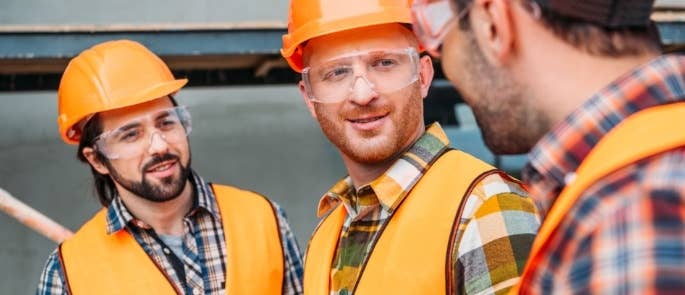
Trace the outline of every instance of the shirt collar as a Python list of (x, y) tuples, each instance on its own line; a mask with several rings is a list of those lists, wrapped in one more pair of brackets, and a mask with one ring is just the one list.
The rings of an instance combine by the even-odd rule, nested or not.
[[(589, 98), (583, 105), (555, 127), (536, 144), (529, 154), (529, 162), (523, 171), (523, 179), (531, 187), (531, 193), (542, 212), (547, 212), (563, 187), (574, 178), (575, 171), (591, 150), (612, 128), (629, 116), (639, 111), (653, 106), (683, 100), (683, 89), (685, 89), (685, 58), (674, 55), (663, 55), (645, 64), (622, 76)], [(536, 193), (536, 183), (542, 189), (542, 193)]]
[[(211, 185), (203, 180), (199, 175), (192, 171), (190, 178), (191, 185), (194, 185), (193, 196), (193, 206), (187, 216), (192, 216), (199, 211), (205, 211), (212, 215), (218, 222), (222, 222), (218, 207)], [(150, 226), (134, 217), (128, 209), (116, 191), (115, 195), (107, 210), (106, 218), (107, 226), (107, 234), (113, 234), (125, 228), (130, 223), (138, 227), (148, 229)]]
[[(383, 209), (392, 213), (433, 163), (449, 146), (448, 137), (438, 123), (432, 123), (419, 139), (385, 172), (379, 177), (372, 181), (369, 185), (377, 197)], [(328, 213), (339, 204), (343, 203), (349, 213), (354, 211), (351, 207), (352, 197), (355, 193), (351, 178), (347, 176), (335, 184), (321, 199), (318, 206), (317, 215), (321, 217)]]

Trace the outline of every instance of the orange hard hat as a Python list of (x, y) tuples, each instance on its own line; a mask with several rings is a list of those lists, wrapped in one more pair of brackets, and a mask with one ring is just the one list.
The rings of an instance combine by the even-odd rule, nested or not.
[(187, 83), (187, 79), (175, 79), (166, 64), (157, 56), (141, 44), (128, 40), (117, 40), (98, 44), (84, 51), (70, 61), (61, 79), (58, 91), (58, 124), (61, 137), (67, 144), (75, 144), (79, 142), (83, 126), (88, 119), (98, 112), (116, 109), (142, 103), (175, 93)]
[(319, 36), (351, 29), (374, 25), (390, 23), (402, 23), (411, 24), (411, 0), (291, 0), (288, 25), (288, 33), (282, 36), (283, 47), (280, 52), (294, 71), (301, 72), (303, 68), (302, 53), (302, 43)]

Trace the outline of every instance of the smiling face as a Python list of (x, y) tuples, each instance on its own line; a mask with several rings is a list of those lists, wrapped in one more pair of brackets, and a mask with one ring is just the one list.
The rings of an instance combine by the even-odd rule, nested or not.
[(99, 113), (99, 119), (103, 130), (114, 130), (123, 126), (130, 126), (132, 122), (139, 123), (140, 127), (148, 132), (142, 140), (141, 149), (135, 149), (138, 153), (115, 159), (109, 159), (101, 162), (96, 159), (93, 148), (84, 148), (84, 154), (94, 168), (102, 174), (109, 174), (116, 186), (120, 194), (132, 194), (147, 201), (162, 202), (174, 199), (179, 196), (186, 186), (190, 172), (190, 150), (187, 138), (175, 142), (164, 138), (160, 134), (153, 131), (166, 119), (153, 114), (162, 113), (173, 106), (170, 100), (165, 97), (145, 103), (124, 108)]
[[(372, 86), (361, 69), (361, 75), (355, 79), (346, 98), (340, 102), (330, 103), (315, 102), (310, 99), (303, 83), (299, 83), (301, 92), (313, 117), (318, 121), (323, 132), (345, 157), (357, 163), (372, 164), (392, 160), (413, 143), (424, 132), (423, 113), (423, 98), (427, 95), (428, 87), (432, 79), (432, 65), (429, 57), (423, 57), (418, 61), (419, 73), (418, 80), (390, 93), (377, 93), (375, 89), (382, 89), (381, 85)], [(330, 34), (310, 40), (304, 49), (305, 67), (320, 64), (340, 56), (348, 56), (355, 53), (382, 50), (400, 50), (410, 47), (416, 47), (416, 42), (411, 31), (399, 24), (384, 24)]]

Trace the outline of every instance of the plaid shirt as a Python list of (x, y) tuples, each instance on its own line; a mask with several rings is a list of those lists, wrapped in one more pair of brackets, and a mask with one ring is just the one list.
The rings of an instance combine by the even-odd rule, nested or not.
[[(550, 251), (539, 265), (541, 271), (533, 278), (531, 292), (545, 294), (556, 293), (651, 294), (667, 290), (681, 294), (685, 289), (685, 149), (681, 148), (650, 157), (612, 173), (590, 187), (580, 197), (550, 241)], [(551, 207), (567, 181), (571, 181), (578, 166), (602, 137), (629, 115), (650, 107), (685, 100), (685, 58), (667, 54), (623, 76), (596, 94), (539, 142), (530, 154), (530, 161), (523, 174), (524, 179), (543, 216)], [(683, 132), (685, 126), (673, 126), (675, 132)]]
[[(504, 293), (516, 282), (523, 268), (539, 225), (539, 221), (533, 204), (519, 183), (506, 175), (493, 174), (480, 181), (468, 196), (455, 240), (459, 241), (452, 250), (454, 264), (451, 268), (457, 292), (461, 294), (494, 293)], [(351, 294), (359, 278), (360, 270), (372, 250), (372, 246), (379, 237), (379, 230), (423, 175), (430, 169), (430, 165), (448, 148), (449, 142), (439, 124), (433, 123), (418, 141), (379, 178), (355, 191), (350, 178), (346, 177), (335, 185), (320, 201), (318, 215), (322, 216), (342, 202), (347, 213), (338, 246), (332, 266), (330, 278), (331, 294)]]
[[(202, 180), (199, 176), (193, 173), (192, 182), (195, 186), (196, 196), (194, 207), (184, 218), (183, 257), (177, 257), (182, 261), (186, 278), (180, 279), (164, 251), (168, 251), (155, 238), (154, 229), (132, 216), (120, 198), (116, 197), (108, 208), (106, 217), (107, 221), (107, 233), (111, 234), (123, 230), (127, 230), (145, 251), (167, 274), (172, 279), (177, 290), (183, 290), (187, 294), (225, 294), (226, 252), (226, 243), (218, 205), (210, 185)], [(299, 248), (287, 222), (284, 211), (275, 204), (279, 223), (285, 264), (283, 287), (283, 294), (303, 294), (302, 283), (303, 268)], [(57, 249), (49, 257), (41, 277), (37, 294), (68, 294), (64, 278), (64, 273), (59, 261)]]

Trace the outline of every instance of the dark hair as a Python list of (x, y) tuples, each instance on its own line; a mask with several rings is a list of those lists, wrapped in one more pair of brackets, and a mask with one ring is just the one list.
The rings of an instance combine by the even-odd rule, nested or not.
[[(565, 16), (535, 3), (530, 3), (536, 0), (523, 0), (525, 6), (536, 5), (540, 7), (540, 18), (542, 23), (555, 35), (568, 44), (591, 55), (613, 57), (633, 56), (648, 53), (657, 53), (662, 51), (658, 32), (655, 25), (617, 28), (609, 28), (582, 20)], [(474, 0), (455, 0), (458, 8), (467, 7)], [(460, 28), (464, 30), (471, 29), (466, 16), (459, 23)]]
[[(99, 114), (96, 113), (91, 119), (87, 121), (83, 128), (77, 152), (77, 157), (80, 161), (90, 165), (92, 176), (93, 174), (95, 192), (101, 205), (105, 207), (108, 207), (113, 198), (117, 195), (116, 187), (112, 178), (108, 175), (99, 173), (88, 161), (84, 155), (83, 150), (88, 147), (92, 148), (95, 140), (103, 131), (103, 129)], [(94, 148), (96, 160), (103, 163), (108, 164), (110, 160), (100, 151)], [(178, 104), (173, 96), (169, 95), (169, 97), (174, 107), (179, 105)]]
[[(113, 181), (109, 175), (101, 174), (91, 165), (83, 154), (83, 150), (88, 147), (92, 147), (96, 138), (102, 133), (102, 126), (99, 114), (95, 114), (85, 125), (83, 128), (77, 152), (77, 157), (81, 162), (88, 163), (90, 166), (94, 181), (94, 186), (97, 197), (102, 206), (107, 207), (116, 194), (116, 188)], [(94, 149), (96, 160), (106, 164), (109, 161), (101, 151)]]

